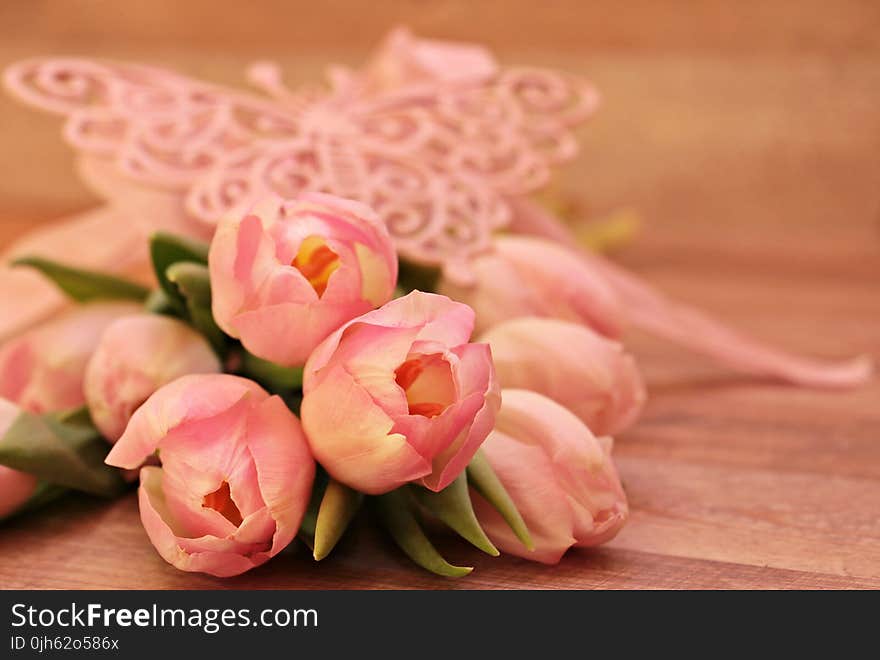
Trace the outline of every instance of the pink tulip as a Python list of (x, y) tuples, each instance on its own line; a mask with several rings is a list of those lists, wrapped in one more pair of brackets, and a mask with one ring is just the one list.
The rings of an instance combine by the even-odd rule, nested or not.
[(543, 395), (524, 390), (504, 389), (502, 405), (495, 428), (483, 445), (485, 455), (516, 505), (528, 527), (535, 549), (531, 552), (519, 541), (495, 509), (476, 493), (471, 494), (478, 519), (491, 540), (501, 551), (543, 563), (556, 564), (570, 547), (592, 547), (609, 541), (620, 531), (628, 517), (627, 501), (610, 454), (610, 438), (597, 439), (583, 423), (569, 411)]
[(248, 350), (259, 357), (286, 366), (302, 365), (313, 348), (343, 323), (383, 304), (392, 297), (397, 277), (397, 257), (385, 226), (373, 212), (362, 204), (325, 194), (307, 193), (288, 201), (273, 197), (261, 201), (242, 217), (232, 216), (220, 223), (211, 245), (209, 261), (213, 296), (213, 313), (218, 324), (225, 332), (240, 339)]
[(86, 366), (104, 331), (111, 323), (122, 316), (140, 311), (140, 306), (130, 303), (93, 303), (75, 307), (69, 311), (8, 341), (0, 350), (0, 396), (16, 403), (22, 408), (31, 412), (40, 413), (77, 407), (84, 403), (83, 380)]
[(497, 375), (502, 387), (528, 389), (547, 396), (569, 409), (597, 435), (616, 434), (629, 426), (638, 418), (646, 397), (645, 387), (634, 360), (618, 342), (604, 338), (583, 325), (552, 319), (524, 317), (503, 322), (482, 335), (479, 340), (490, 344)]
[(141, 520), (152, 543), (164, 559), (181, 570), (202, 572), (221, 577), (240, 574), (263, 563), (286, 547), (297, 533), (310, 498), (315, 466), (299, 422), (278, 396), (271, 396), (254, 382), (227, 374), (186, 375), (158, 389), (133, 415), (125, 432), (105, 459), (111, 465), (132, 470), (157, 451), (162, 467), (142, 467), (139, 494)]
[[(0, 520), (19, 510), (30, 498), (34, 493), (38, 484), (37, 478), (32, 475), (0, 465)], [(0, 440), (5, 435), (21, 411), (19, 407), (5, 399), (0, 398)]]
[(473, 310), (439, 295), (415, 291), (344, 325), (315, 349), (304, 369), (303, 425), (315, 457), (335, 479), (365, 493), (380, 494), (415, 480), (437, 492), (456, 479), (491, 430), (500, 401), (488, 345), (468, 343), (473, 325)]
[(563, 247), (545, 240), (516, 236), (497, 236), (493, 242), (494, 250), (475, 258), (470, 267), (475, 280), (475, 285), (460, 285), (444, 278), (439, 285), (439, 292), (473, 307), (477, 315), (476, 330), (481, 333), (504, 320), (524, 316), (538, 316), (585, 323), (607, 337), (617, 337), (622, 333), (624, 325), (624, 313), (613, 290), (601, 279), (587, 273), (578, 255)]
[[(794, 384), (813, 387), (853, 387), (869, 382), (873, 372), (872, 360), (866, 356), (837, 361), (826, 361), (797, 356), (771, 347), (729, 328), (696, 309), (670, 300), (634, 275), (600, 256), (575, 249), (573, 237), (564, 245), (546, 239), (523, 236), (497, 236), (493, 242), (493, 250), (476, 258), (471, 264), (472, 281), (464, 285), (447, 279), (440, 281), (438, 291), (472, 306), (477, 314), (477, 330), (482, 331), (511, 318), (531, 315), (584, 323), (605, 336), (618, 339), (626, 327), (631, 325), (713, 358), (737, 371), (774, 378)], [(563, 241), (570, 231), (560, 222), (530, 203), (520, 202), (516, 207), (520, 223)]]
[(183, 322), (168, 317), (151, 314), (140, 314), (119, 318), (106, 329), (87, 367), (84, 382), (85, 395), (93, 422), (107, 439), (114, 443), (122, 435), (133, 412), (161, 386), (187, 374), (216, 373), (221, 371), (221, 363), (205, 339)]

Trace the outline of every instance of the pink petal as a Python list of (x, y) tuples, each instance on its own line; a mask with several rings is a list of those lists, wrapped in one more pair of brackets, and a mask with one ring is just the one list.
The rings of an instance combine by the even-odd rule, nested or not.
[(414, 340), (435, 341), (450, 346), (456, 346), (467, 342), (473, 329), (474, 313), (468, 306), (455, 302), (444, 296), (414, 291), (406, 296), (390, 301), (380, 308), (365, 314), (344, 324), (316, 348), (310, 357), (305, 371), (306, 389), (309, 385), (310, 375), (324, 367), (336, 350), (349, 327), (358, 324), (395, 328), (414, 328), (419, 329)]
[[(530, 239), (514, 236), (499, 236), (495, 243), (496, 248), (503, 257), (515, 264), (521, 274), (528, 274), (522, 284), (532, 289), (533, 295), (532, 303), (537, 310), (534, 315), (584, 321), (606, 336), (615, 337), (621, 335), (626, 307), (622, 306), (613, 289), (601, 278), (595, 277), (588, 273), (577, 255), (561, 245), (539, 239)], [(540, 262), (540, 269), (533, 266)]]
[(87, 365), (108, 326), (121, 317), (139, 311), (141, 306), (131, 303), (89, 303), (72, 308), (53, 319), (37, 326), (7, 342), (0, 350), (0, 395), (13, 401), (26, 410), (39, 413), (76, 407), (85, 403), (83, 380)]
[(338, 305), (321, 302), (310, 304), (287, 303), (266, 307), (250, 312), (239, 313), (230, 321), (235, 335), (241, 337), (243, 343), (248, 350), (258, 356), (285, 366), (295, 366), (304, 364), (314, 348), (346, 320), (369, 309), (369, 304), (362, 301), (352, 301)]
[(404, 415), (397, 418), (391, 432), (398, 433), (406, 438), (408, 443), (421, 455), (427, 458), (436, 457), (434, 460), (440, 465), (444, 465), (459, 448), (465, 437), (462, 432), (467, 430), (471, 421), (483, 404), (483, 396), (478, 393), (455, 402), (440, 414), (431, 418), (416, 414), (412, 415)]
[(257, 401), (268, 398), (268, 393), (250, 380), (226, 374), (205, 374), (184, 376), (160, 388), (134, 413), (124, 434), (113, 447), (105, 460), (107, 464), (130, 469), (138, 468), (146, 457), (153, 453), (171, 429), (186, 422), (192, 422), (214, 417), (227, 410), (246, 396), (252, 396)]
[(632, 357), (624, 352), (621, 345), (600, 335), (585, 325), (560, 320), (535, 317), (523, 317), (499, 323), (480, 338), (491, 344), (493, 359), (498, 376), (504, 387), (532, 390), (553, 399), (573, 412), (596, 434), (618, 433), (637, 420), (646, 396), (644, 383)]
[(393, 423), (390, 417), (375, 403), (367, 392), (342, 367), (329, 368), (320, 384), (308, 391), (302, 402), (302, 423), (315, 458), (336, 479), (360, 491), (372, 494), (384, 493), (430, 472), (430, 464), (409, 445), (402, 435), (391, 433)]
[(379, 307), (392, 297), (397, 279), (398, 261), (396, 254), (380, 254), (359, 243), (355, 245), (355, 254), (359, 264), (362, 275), (362, 288), (360, 294), (362, 298), (368, 301), (375, 307)]
[(608, 452), (583, 423), (569, 411), (547, 397), (527, 390), (504, 389), (504, 405), (498, 417), (496, 429), (523, 443), (537, 442), (550, 459), (554, 480), (565, 492), (573, 512), (573, 533), (579, 546), (594, 546), (611, 539), (618, 533), (628, 517), (627, 501), (614, 465)]
[(498, 431), (493, 431), (483, 445), (483, 449), (506, 489), (516, 504), (528, 527), (535, 549), (530, 552), (516, 536), (494, 508), (480, 496), (472, 491), (471, 496), (475, 511), (482, 526), (493, 542), (502, 552), (549, 564), (555, 564), (575, 542), (573, 534), (573, 514), (565, 493), (555, 482), (552, 463), (547, 455), (537, 446), (529, 446), (511, 439)]
[(203, 537), (193, 538), (180, 537), (176, 539), (179, 549), (185, 552), (189, 557), (190, 568), (182, 570), (199, 570), (214, 574), (217, 568), (207, 571), (192, 568), (192, 563), (195, 558), (199, 558), (203, 562), (215, 565), (219, 557), (221, 566), (227, 563), (227, 557), (234, 554), (246, 559), (249, 565), (247, 570), (263, 563), (270, 557), (266, 551), (270, 545), (265, 542), (251, 544), (247, 543), (242, 543), (232, 538), (223, 538), (207, 535)]
[(161, 386), (183, 375), (198, 373), (214, 373), (222, 370), (218, 358), (206, 340), (185, 323), (169, 317), (152, 314), (135, 314), (117, 319), (105, 331), (86, 369), (83, 386), (92, 419), (104, 436), (112, 442), (122, 435), (133, 411)]
[[(289, 265), (279, 265), (263, 283), (257, 292), (240, 309), (236, 316), (251, 311), (258, 311), (262, 308), (286, 305), (292, 317), (300, 307), (305, 309), (318, 303), (319, 299), (317, 293), (310, 283), (297, 268)], [(338, 271), (329, 278), (336, 286)], [(328, 303), (327, 294), (330, 290), (330, 283), (322, 300)], [(342, 302), (347, 303), (352, 302), (352, 298), (346, 299), (342, 296)], [(352, 288), (356, 291), (359, 285), (359, 280)], [(350, 273), (350, 268), (346, 270)]]
[(162, 477), (164, 500), (169, 516), (168, 520), (173, 520), (176, 534), (181, 537), (194, 538), (210, 535), (225, 538), (233, 535), (238, 528), (219, 512), (203, 505), (205, 496), (217, 490), (224, 480), (223, 475), (214, 470), (204, 472), (179, 460), (165, 462), (162, 468)]
[[(388, 394), (389, 400), (404, 401), (402, 393), (395, 381), (395, 370), (406, 360), (419, 334), (420, 327), (387, 327), (365, 323), (356, 322), (348, 325), (329, 362), (322, 366), (342, 366), (361, 384), (368, 388), (373, 397), (390, 388), (394, 388)], [(320, 382), (322, 377), (320, 373), (314, 374), (311, 367), (307, 367), (306, 372), (314, 377), (314, 383)], [(320, 360), (310, 358), (308, 365), (316, 365)], [(394, 392), (400, 393), (400, 397), (393, 396)], [(308, 388), (313, 380), (310, 376)]]
[[(250, 544), (256, 547), (262, 547), (264, 552), (271, 557), (284, 548), (288, 544), (279, 542), (279, 538), (276, 532), (279, 526), (268, 507), (264, 506), (245, 517), (234, 535), (236, 541), (243, 544)], [(308, 493), (304, 502), (308, 504)]]
[(141, 470), (141, 485), (138, 492), (141, 519), (150, 540), (160, 555), (168, 562), (181, 570), (207, 573), (219, 577), (227, 577), (240, 574), (258, 565), (254, 560), (233, 552), (199, 552), (192, 555), (181, 547), (180, 540), (166, 521), (170, 519), (162, 490), (162, 469), (154, 467), (146, 467)]
[(229, 334), (234, 334), (234, 329), (230, 324), (235, 315), (255, 292), (258, 285), (267, 278), (276, 264), (273, 255), (274, 251), (271, 239), (264, 233), (260, 218), (248, 214), (240, 221), (235, 221), (233, 216), (219, 224), (212, 240), (209, 255), (209, 266), (212, 285), (212, 309), (215, 320), (222, 329)]
[(500, 392), (495, 380), (490, 348), (485, 344), (465, 344), (451, 350), (459, 359), (454, 368), (455, 379), (458, 387), (460, 400), (453, 408), (460, 421), (465, 420), (454, 440), (443, 449), (426, 455), (434, 455), (431, 474), (422, 479), (422, 484), (432, 490), (439, 491), (451, 483), (465, 468), (494, 426), (496, 414), (501, 404)]
[(277, 524), (270, 555), (274, 555), (288, 545), (298, 531), (309, 501), (315, 473), (315, 464), (299, 421), (278, 396), (272, 396), (263, 402), (254, 410), (249, 419), (247, 434), (247, 443), (254, 460), (260, 493), (272, 518)]

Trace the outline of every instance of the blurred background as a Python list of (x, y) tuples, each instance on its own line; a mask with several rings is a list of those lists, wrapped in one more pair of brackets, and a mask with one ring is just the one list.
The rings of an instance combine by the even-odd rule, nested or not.
[[(581, 133), (583, 150), (578, 160), (560, 173), (559, 189), (583, 218), (600, 218), (620, 209), (634, 209), (643, 221), (642, 234), (619, 258), (665, 287), (722, 313), (749, 296), (748, 326), (797, 346), (793, 330), (823, 331), (806, 316), (780, 326), (777, 311), (779, 291), (810, 274), (813, 294), (825, 302), (839, 299), (839, 287), (874, 287), (880, 259), (877, 222), (880, 215), (880, 3), (873, 1), (772, 0), (764, 2), (552, 1), (381, 0), (301, 2), (278, 0), (221, 3), (204, 0), (3, 0), (0, 4), (0, 66), (33, 55), (74, 54), (151, 62), (216, 82), (245, 87), (245, 67), (256, 59), (275, 59), (283, 65), (288, 85), (319, 81), (328, 62), (359, 65), (391, 26), (404, 22), (421, 35), (487, 43), (504, 63), (554, 66), (592, 79), (603, 95), (602, 107)], [(95, 199), (74, 176), (72, 153), (60, 138), (60, 121), (0, 95), (0, 244), (5, 245), (34, 225), (91, 205)], [(731, 285), (754, 277), (749, 294)], [(700, 264), (701, 277), (695, 279), (687, 264)]]

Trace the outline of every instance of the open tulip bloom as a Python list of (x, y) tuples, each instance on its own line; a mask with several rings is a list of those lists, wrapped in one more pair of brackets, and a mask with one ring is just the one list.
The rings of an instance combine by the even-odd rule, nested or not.
[(415, 291), (343, 326), (314, 350), (305, 367), (302, 418), (314, 454), (332, 477), (356, 489), (370, 494), (382, 494), (415, 480), (433, 491), (441, 491), (462, 473), (492, 428), (500, 400), (489, 345), (468, 343), (475, 318), (472, 309), (442, 296)]
[(157, 453), (161, 466), (141, 467), (139, 498), (142, 522), (152, 543), (165, 560), (182, 570), (203, 572), (222, 577), (236, 575), (261, 564), (285, 548), (296, 535), (309, 502), (316, 468), (298, 420), (277, 395), (271, 396), (253, 381), (226, 374), (186, 375), (157, 390), (134, 414), (127, 428), (106, 459), (109, 464), (134, 470), (150, 456)]
[[(82, 174), (109, 203), (18, 246), (15, 264), (32, 268), (0, 271), (0, 499), (1, 520), (73, 491), (116, 497), (138, 480), (141, 521), (158, 554), (176, 568), (224, 577), (254, 569), (300, 541), (318, 561), (329, 555), (363, 507), (414, 563), (441, 576), (462, 576), (472, 569), (447, 562), (427, 534), (443, 526), (488, 555), (506, 554), (556, 564), (571, 548), (596, 546), (622, 531), (630, 512), (612, 453), (611, 437), (636, 424), (646, 398), (645, 381), (624, 342), (627, 327), (641, 328), (718, 360), (735, 370), (804, 386), (849, 388), (868, 381), (872, 368), (866, 358), (834, 363), (793, 356), (742, 335), (690, 307), (673, 302), (601, 255), (582, 250), (570, 228), (528, 198), (577, 147), (570, 128), (593, 112), (598, 96), (589, 84), (552, 71), (504, 69), (480, 46), (424, 40), (398, 29), (360, 72), (334, 68), (326, 95), (294, 104), (273, 67), (256, 67), (251, 75), (273, 98), (258, 99), (165, 72), (71, 60), (22, 62), (7, 71), (6, 85), (27, 101), (68, 116), (67, 136), (84, 154)], [(142, 87), (204, 100), (197, 123), (181, 109), (180, 125), (216, 132), (166, 131), (175, 118), (117, 104), (130, 97), (159, 98)], [(45, 256), (68, 252), (70, 235), (99, 235), (71, 265)], [(160, 159), (150, 150), (149, 135), (180, 134), (180, 145), (162, 139)], [(135, 281), (118, 273), (148, 265), (154, 277)], [(180, 149), (180, 163), (206, 162), (204, 169), (175, 169), (172, 149)], [(90, 135), (91, 120), (106, 116), (107, 128)], [(84, 84), (53, 85), (57, 72)]]

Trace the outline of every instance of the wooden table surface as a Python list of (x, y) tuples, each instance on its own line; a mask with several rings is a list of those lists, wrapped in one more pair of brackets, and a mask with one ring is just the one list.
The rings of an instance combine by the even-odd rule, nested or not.
[[(583, 155), (561, 176), (561, 190), (575, 198), (586, 217), (630, 206), (642, 216), (645, 229), (618, 259), (665, 290), (784, 347), (818, 355), (880, 354), (880, 7), (871, 2), (692, 3), (673, 7), (645, 0), (636, 3), (514, 2), (342, 3), (243, 2), (235, 12), (207, 2), (7, 2), (0, 5), (0, 62), (50, 52), (151, 60), (221, 82), (239, 83), (248, 61), (271, 56), (282, 62), (292, 81), (314, 79), (328, 59), (356, 64), (387, 26), (401, 19), (425, 34), (485, 40), (505, 62), (552, 65), (592, 77), (603, 92), (604, 107), (583, 133)], [(332, 557), (317, 565), (297, 549), (242, 577), (225, 581), (178, 572), (158, 558), (141, 527), (134, 495), (109, 503), (76, 496), (0, 527), (0, 586), (32, 588), (620, 588), (880, 588), (880, 384), (851, 392), (808, 391), (731, 375), (700, 359), (639, 334), (628, 339), (646, 374), (651, 398), (640, 423), (617, 439), (616, 456), (632, 507), (632, 521), (613, 542), (598, 550), (572, 552), (556, 567), (485, 557), (450, 539), (441, 544), (452, 560), (477, 566), (471, 577), (452, 582), (422, 573), (364, 524), (353, 532)], [(71, 173), (71, 155), (59, 138), (58, 122), (3, 99), (0, 105), (0, 245), (5, 246), (29, 228), (95, 202)]]

